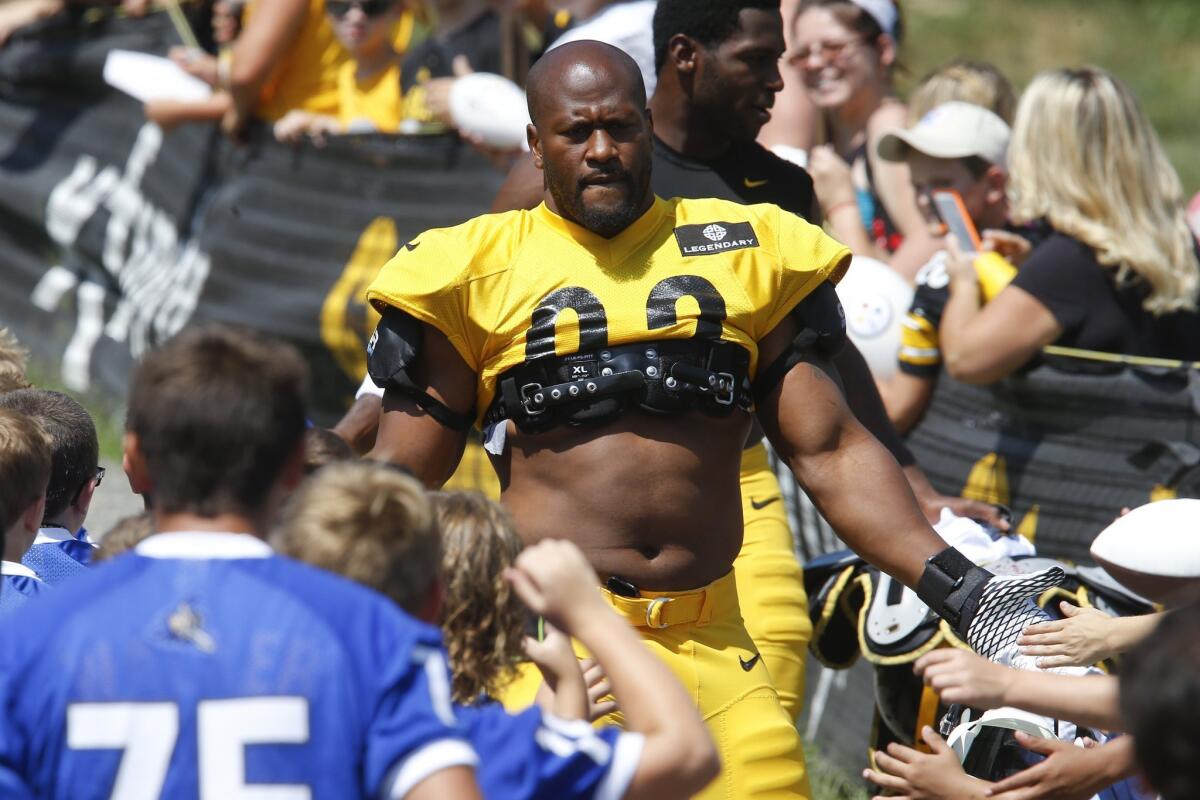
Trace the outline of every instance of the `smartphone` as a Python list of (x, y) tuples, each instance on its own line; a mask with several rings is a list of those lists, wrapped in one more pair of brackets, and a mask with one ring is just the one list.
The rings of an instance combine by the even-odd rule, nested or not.
[(952, 190), (936, 190), (931, 193), (933, 204), (938, 216), (946, 227), (948, 233), (954, 236), (960, 248), (966, 253), (982, 251), (982, 243), (975, 226), (968, 213), (959, 194)]

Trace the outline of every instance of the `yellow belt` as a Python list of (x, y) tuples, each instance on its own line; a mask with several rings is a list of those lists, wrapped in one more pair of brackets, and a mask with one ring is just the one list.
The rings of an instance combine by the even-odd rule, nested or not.
[(641, 592), (641, 596), (634, 598), (618, 595), (601, 586), (601, 592), (614, 609), (636, 627), (658, 629), (687, 624), (705, 625), (712, 620), (714, 606), (729, 603), (736, 607), (737, 602), (736, 585), (732, 570), (727, 575), (698, 590), (682, 592)]

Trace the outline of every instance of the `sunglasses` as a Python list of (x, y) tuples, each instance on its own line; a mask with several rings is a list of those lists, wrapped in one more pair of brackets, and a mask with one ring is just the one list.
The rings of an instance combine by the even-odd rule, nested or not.
[(375, 17), (385, 13), (394, 7), (396, 0), (326, 0), (325, 6), (328, 13), (336, 18), (344, 17), (352, 8), (357, 7), (368, 17)]
[[(90, 480), (94, 481), (94, 488), (98, 488), (101, 484), (106, 474), (106, 467), (98, 466), (93, 478)], [(88, 482), (86, 480), (83, 485), (82, 484), (72, 499), (72, 503), (77, 502)]]

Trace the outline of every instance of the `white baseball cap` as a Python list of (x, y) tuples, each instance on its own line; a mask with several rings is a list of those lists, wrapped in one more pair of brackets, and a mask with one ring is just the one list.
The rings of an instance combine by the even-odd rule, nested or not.
[(928, 111), (912, 128), (889, 131), (881, 138), (877, 147), (877, 154), (886, 161), (903, 162), (913, 149), (930, 157), (950, 159), (976, 156), (996, 166), (1006, 167), (1011, 128), (998, 115), (978, 105), (952, 100)]

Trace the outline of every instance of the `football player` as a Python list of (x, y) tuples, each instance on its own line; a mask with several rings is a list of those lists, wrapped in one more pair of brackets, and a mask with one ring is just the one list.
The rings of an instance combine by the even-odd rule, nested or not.
[(304, 474), (305, 369), (295, 349), (245, 330), (211, 326), (190, 328), (142, 360), (130, 386), (125, 453), (130, 472), (154, 493), (154, 536), (30, 604), (0, 631), (0, 796), (58, 798), (197, 797), (367, 797), (406, 798), (479, 797), (472, 772), (477, 758), (454, 719), (437, 631), (404, 615), (383, 597), (336, 576), (277, 556), (263, 540), (282, 499)]
[[(654, 121), (652, 187), (658, 197), (717, 198), (745, 204), (770, 203), (819, 225), (820, 211), (810, 176), (800, 167), (775, 155), (755, 141), (783, 84), (778, 62), (784, 51), (784, 30), (777, 0), (724, 0), (705, 4), (686, 0), (659, 0), (652, 25), (659, 81), (649, 106)], [(736, 563), (739, 599), (748, 630), (757, 645), (787, 712), (795, 719), (800, 714), (804, 693), (806, 647), (812, 634), (802, 579), (778, 479), (771, 469), (760, 426), (754, 424), (742, 455), (741, 494), (745, 536)], [(903, 467), (928, 519), (936, 520), (943, 507), (1005, 527), (993, 506), (937, 494), (889, 423), (869, 369), (854, 344), (849, 342), (831, 359), (842, 379), (848, 404), (861, 422), (884, 444)], [(531, 158), (518, 162), (495, 200), (493, 210), (533, 209), (542, 201), (543, 181)]]
[(895, 461), (846, 409), (829, 357), (844, 343), (844, 323), (831, 286), (849, 265), (850, 251), (797, 217), (770, 205), (747, 206), (718, 200), (660, 200), (650, 189), (653, 140), (645, 93), (636, 64), (620, 50), (594, 42), (576, 42), (549, 52), (530, 71), (528, 142), (545, 180), (544, 202), (535, 209), (480, 217), (453, 228), (427, 231), (405, 245), (366, 292), (383, 317), (368, 351), (371, 376), (386, 392), (374, 456), (405, 465), (432, 486), (446, 480), (458, 462), (471, 424), (480, 425), (503, 488), (503, 500), (527, 542), (567, 536), (587, 553), (614, 608), (630, 620), (691, 691), (721, 750), (725, 773), (703, 797), (799, 796), (806, 785), (798, 735), (743, 624), (732, 565), (741, 547), (743, 525), (737, 469), (754, 410), (776, 449), (842, 537), (863, 556), (911, 587), (989, 657), (1013, 650), (1019, 629), (1041, 616), (1028, 597), (1062, 579), (1061, 571), (998, 580), (946, 545), (928, 525)]
[(47, 493), (45, 518), (37, 536), (22, 562), (49, 585), (53, 586), (78, 575), (91, 561), (95, 548), (83, 526), (95, 492), (106, 473), (98, 463), (98, 441), (94, 421), (86, 409), (71, 397), (58, 392), (31, 388), (0, 395), (0, 406), (19, 410), (33, 417), (47, 433), (51, 441), (53, 470)]
[(24, 606), (29, 599), (45, 592), (45, 585), (33, 571), (20, 562), (37, 534), (46, 505), (46, 489), (52, 474), (50, 441), (36, 420), (14, 409), (0, 408), (0, 551), (3, 559), (0, 563), (0, 615), (6, 616), (5, 625), (13, 611)]

